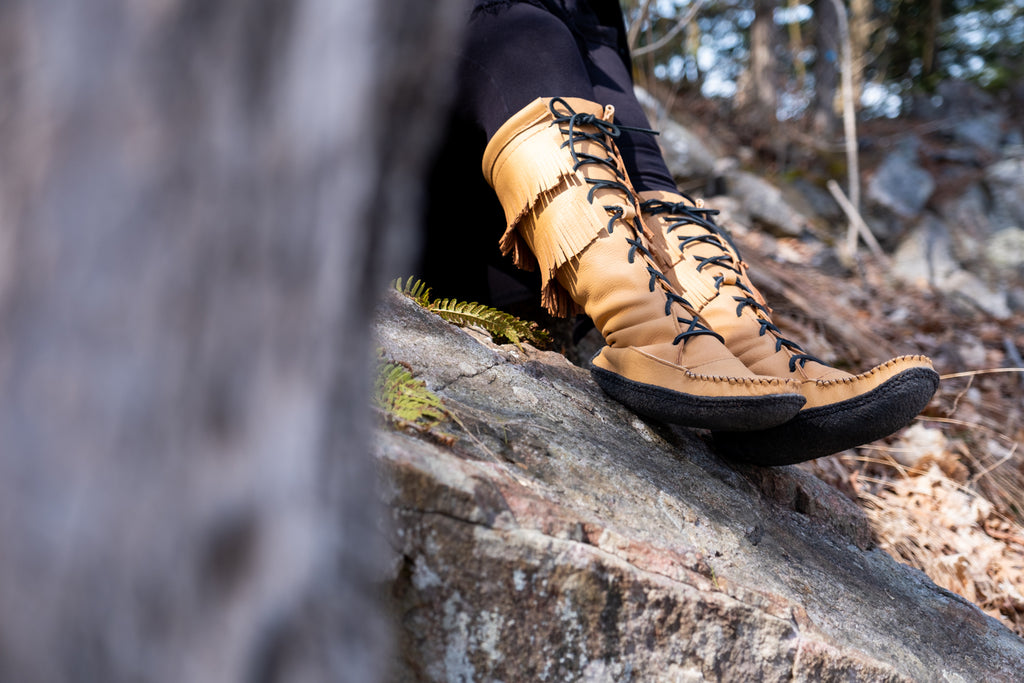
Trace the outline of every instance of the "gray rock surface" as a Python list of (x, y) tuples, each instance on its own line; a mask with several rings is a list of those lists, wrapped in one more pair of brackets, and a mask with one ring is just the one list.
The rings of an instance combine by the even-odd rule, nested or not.
[[(955, 236), (950, 233), (947, 223), (929, 214), (925, 214), (919, 224), (914, 227), (901, 243), (893, 258), (893, 274), (910, 284), (922, 287), (931, 287), (999, 319), (1007, 319), (1012, 315), (1005, 288), (996, 280), (990, 284), (976, 273), (962, 267), (955, 256)], [(1022, 250), (1024, 246), (1016, 246), (1008, 239), (1008, 246), (992, 250), (991, 259), (1003, 258), (1012, 263), (1015, 257), (1016, 250)], [(1016, 232), (1002, 231), (996, 235), (1011, 238), (1019, 237)], [(995, 261), (990, 261), (984, 270), (991, 271)]]
[(1005, 122), (1005, 117), (999, 112), (993, 111), (973, 116), (957, 122), (952, 129), (953, 136), (959, 141), (978, 148), (993, 155), (998, 152), (1003, 140), (1003, 129)]
[(919, 165), (917, 158), (919, 142), (912, 138), (908, 138), (885, 158), (868, 183), (867, 199), (905, 219), (917, 217), (935, 190), (935, 181), (928, 172)]
[(641, 88), (635, 88), (636, 94), (639, 101), (646, 110), (652, 126), (659, 132), (658, 142), (669, 170), (677, 178), (683, 179), (706, 178), (713, 174), (717, 156), (706, 141), (683, 125), (668, 117), (661, 103)]
[(1011, 228), (1024, 228), (1024, 157), (1011, 157), (999, 161), (986, 168), (985, 175), (986, 186), (992, 198), (991, 214), (993, 226), (996, 230)]
[(687, 128), (671, 120), (665, 120), (659, 127), (659, 141), (666, 163), (676, 178), (686, 179), (707, 177), (712, 174), (717, 158), (701, 139)]
[(992, 206), (987, 186), (979, 181), (971, 184), (960, 193), (936, 198), (936, 217), (948, 225), (944, 233), (952, 240), (953, 253), (959, 263), (983, 268), (985, 242), (991, 237), (995, 230), (989, 214)]
[(737, 169), (728, 171), (726, 175), (728, 194), (740, 201), (748, 215), (774, 234), (793, 236), (799, 236), (810, 224), (809, 219), (792, 205), (777, 186), (754, 174)]
[(981, 611), (873, 547), (871, 530), (859, 507), (800, 468), (766, 469), (730, 466), (716, 457), (700, 433), (645, 422), (604, 396), (586, 373), (556, 353), (494, 345), (476, 333), (451, 326), (396, 294), (379, 309), (376, 335), (388, 358), (407, 363), (461, 421), (454, 444), (385, 427), (378, 429), (373, 447), (390, 516), (390, 535), (395, 554), (387, 586), (394, 600), (401, 656), (394, 675), (399, 680), (697, 681), (702, 680), (1012, 681), (1024, 670), (1024, 642)]

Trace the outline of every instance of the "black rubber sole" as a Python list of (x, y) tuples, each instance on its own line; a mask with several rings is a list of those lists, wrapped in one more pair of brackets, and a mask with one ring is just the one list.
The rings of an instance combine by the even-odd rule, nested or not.
[(839, 403), (803, 410), (791, 421), (776, 427), (756, 432), (732, 430), (717, 431), (713, 434), (717, 449), (722, 456), (730, 460), (764, 466), (777, 466), (793, 464), (829, 455), (888, 436), (907, 425), (928, 403), (938, 387), (939, 375), (929, 368), (912, 368), (898, 374), (872, 391)]
[(782, 424), (794, 417), (806, 401), (802, 395), (795, 393), (779, 394), (755, 397), (710, 397), (687, 394), (654, 385), (637, 382), (598, 367), (592, 367), (591, 372), (596, 382), (608, 395), (640, 415), (651, 419), (687, 427), (715, 430), (762, 430)]

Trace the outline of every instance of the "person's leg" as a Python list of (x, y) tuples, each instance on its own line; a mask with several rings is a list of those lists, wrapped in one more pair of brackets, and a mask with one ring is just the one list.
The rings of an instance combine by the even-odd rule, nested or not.
[(459, 86), (456, 106), (480, 126), (488, 141), (503, 123), (537, 97), (576, 97), (615, 107), (615, 123), (626, 127), (616, 140), (627, 173), (637, 191), (657, 190), (676, 191), (676, 186), (666, 165), (654, 134), (629, 128), (650, 130), (650, 124), (634, 93), (631, 75), (623, 59), (619, 42), (624, 31), (605, 22), (585, 3), (565, 3), (568, 8), (558, 14), (526, 2), (495, 3), (482, 2), (471, 16), (458, 77)]
[[(481, 174), (480, 164), (486, 144), (503, 123), (537, 97), (562, 94), (591, 99), (594, 93), (575, 37), (563, 17), (541, 7), (544, 1), (476, 0), (458, 50), (455, 95), (445, 133), (430, 174), (425, 240), (416, 274), (444, 295), (500, 306), (513, 302), (524, 305), (534, 300), (539, 281), (535, 272), (520, 271), (497, 248), (504, 218), (502, 208)], [(452, 211), (453, 190), (457, 191), (459, 211)]]
[(606, 40), (594, 41), (590, 40), (587, 47), (586, 63), (593, 89), (595, 100), (615, 106), (615, 121), (624, 128), (617, 142), (627, 171), (636, 191), (677, 191), (677, 186), (666, 164), (656, 137), (653, 133), (630, 128), (650, 130), (649, 120), (635, 95), (633, 81), (616, 48)]
[[(768, 464), (794, 462), (862, 443), (887, 433), (914, 415), (934, 392), (937, 377), (924, 357), (899, 358), (856, 377), (824, 366), (780, 336), (730, 244), (710, 219), (712, 213), (680, 197), (653, 135), (629, 128), (649, 128), (646, 117), (635, 96), (620, 31), (597, 19), (589, 3), (565, 0), (547, 10), (526, 3), (484, 2), (496, 12), (475, 14), (460, 75), (459, 105), (489, 141), (484, 170), (501, 199), (509, 222), (503, 245), (520, 263), (540, 260), (546, 301), (555, 308), (577, 304), (594, 319), (609, 344), (594, 362), (595, 377), (607, 391), (646, 416), (714, 429), (720, 447), (732, 457)], [(746, 433), (759, 406), (772, 409), (760, 419), (777, 422), (792, 402), (793, 385), (807, 397), (808, 409), (782, 426)], [(617, 127), (603, 124), (602, 105), (613, 105)], [(615, 167), (630, 179), (621, 186), (602, 173)], [(585, 221), (587, 202), (607, 211), (607, 228), (598, 212)], [(561, 96), (582, 98), (573, 113)], [(567, 146), (572, 158), (560, 159), (554, 152)], [(549, 140), (554, 122), (564, 138)], [(577, 157), (576, 144), (593, 150)], [(635, 208), (644, 221), (629, 219)]]
[(687, 302), (675, 293), (653, 260), (647, 232), (639, 219), (640, 206), (615, 144), (620, 137), (609, 107), (581, 98), (537, 97), (505, 122), (488, 142), (483, 161), (484, 174), (505, 209), (507, 229), (501, 241), (502, 250), (520, 266), (540, 269), (542, 303), (556, 317), (583, 312), (592, 319), (607, 344), (592, 361), (591, 373), (604, 391), (643, 416), (686, 426), (714, 429), (761, 429), (789, 421), (804, 403), (790, 381), (753, 375), (723, 344), (721, 338), (693, 315)]
[(616, 145), (621, 136), (608, 106), (596, 98), (578, 30), (566, 3), (524, 2), (480, 2), (472, 14), (459, 70), (458, 111), (487, 142), (482, 157), (484, 174), (503, 206), (507, 225), (499, 247), (517, 266), (540, 270), (542, 304), (556, 317), (583, 312), (593, 320), (608, 344), (592, 362), (595, 379), (609, 394), (647, 417), (694, 427), (755, 429), (782, 423), (796, 413), (803, 401), (787, 381), (754, 377), (722, 344), (719, 338), (687, 313), (685, 302), (671, 291), (650, 259), (646, 236), (637, 218), (641, 209)]
[(455, 105), (463, 117), (479, 126), (483, 130), (487, 141), (511, 117), (539, 97), (575, 97), (593, 101), (595, 96), (588, 71), (572, 31), (562, 20), (543, 8), (526, 3), (505, 3), (489, 9), (477, 9), (471, 15), (459, 66), (457, 95)]

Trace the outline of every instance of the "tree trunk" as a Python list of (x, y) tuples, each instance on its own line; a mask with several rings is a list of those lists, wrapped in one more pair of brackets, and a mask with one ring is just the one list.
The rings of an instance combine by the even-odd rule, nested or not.
[(876, 23), (871, 19), (875, 8), (873, 0), (850, 0), (849, 23), (853, 68), (851, 74), (853, 81), (852, 93), (854, 105), (858, 109), (864, 87), (864, 77), (870, 58), (870, 50), (872, 35), (876, 29)]
[(936, 66), (936, 57), (938, 50), (938, 43), (939, 27), (942, 21), (942, 0), (930, 0), (922, 58), (922, 76), (930, 76), (934, 74)]
[(777, 33), (773, 17), (775, 2), (771, 0), (754, 0), (755, 17), (750, 30), (750, 61), (748, 73), (739, 93), (738, 101), (741, 108), (747, 110), (753, 119), (775, 121), (778, 101), (777, 81), (778, 75), (778, 66), (774, 50), (777, 42)]
[(446, 95), (446, 56), (456, 35), (462, 1), (251, 0), (247, 3), (6, 0), (0, 3), (0, 86), (0, 395), (0, 681), (171, 681), (376, 680), (386, 675), (388, 625), (369, 593), (381, 570), (368, 441), (369, 319), (379, 287), (401, 268), (419, 203), (418, 181)]
[(816, 25), (815, 43), (816, 47), (816, 59), (814, 65), (814, 91), (811, 109), (813, 130), (820, 139), (831, 141), (836, 138), (839, 128), (839, 121), (836, 98), (839, 85), (840, 41), (838, 33), (838, 20), (834, 3), (830, 0), (818, 0), (814, 6)]

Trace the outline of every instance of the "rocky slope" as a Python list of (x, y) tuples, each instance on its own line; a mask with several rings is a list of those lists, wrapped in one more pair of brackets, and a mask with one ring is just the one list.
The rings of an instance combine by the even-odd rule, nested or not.
[[(885, 248), (890, 275), (914, 288), (937, 291), (959, 302), (961, 306), (1004, 321), (1024, 311), (1024, 129), (1020, 115), (969, 83), (945, 82), (930, 99), (921, 99), (903, 119), (862, 121), (858, 134), (863, 204), (859, 207), (869, 229)], [(724, 196), (724, 206), (734, 209), (740, 221), (779, 236), (793, 237), (842, 250), (848, 220), (826, 186), (829, 179), (846, 186), (846, 163), (841, 144), (809, 139), (796, 123), (780, 129), (781, 145), (791, 147), (791, 165), (783, 167), (730, 139), (729, 124), (713, 115), (687, 117), (685, 125), (642, 90), (638, 93), (657, 129), (668, 166), (683, 188), (710, 189)]]
[(701, 433), (645, 422), (603, 395), (585, 372), (556, 353), (493, 343), (476, 333), (452, 326), (394, 293), (379, 310), (376, 334), (387, 358), (405, 363), (441, 397), (453, 420), (443, 427), (448, 436), (381, 425), (373, 447), (390, 516), (387, 526), (395, 556), (385, 586), (393, 601), (399, 644), (396, 680), (763, 680), (1016, 680), (1024, 669), (1024, 642), (994, 618), (879, 549), (864, 511), (820, 479), (798, 468), (765, 469), (732, 466), (717, 457)]
[(788, 162), (743, 146), (717, 110), (696, 115), (679, 106), (674, 111), (685, 127), (649, 100), (670, 165), (682, 186), (717, 194), (708, 198), (752, 265), (751, 275), (776, 309), (775, 320), (790, 338), (833, 363), (856, 371), (902, 352), (931, 355), (942, 377), (939, 393), (913, 427), (900, 436), (813, 463), (809, 468), (860, 503), (873, 519), (881, 545), (897, 557), (927, 572), (935, 582), (968, 598), (1024, 636), (1024, 425), (1024, 358), (1024, 240), (1023, 122), (1012, 106), (966, 83), (946, 82), (934, 93), (915, 102), (905, 118), (861, 122), (859, 130), (863, 217), (883, 248), (861, 246), (858, 259), (849, 259), (846, 217), (825, 187), (830, 179), (846, 179), (840, 146), (809, 138), (791, 123), (771, 150), (788, 149)]

